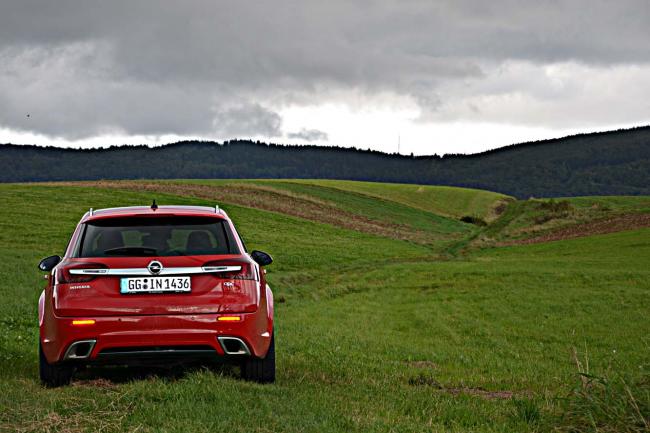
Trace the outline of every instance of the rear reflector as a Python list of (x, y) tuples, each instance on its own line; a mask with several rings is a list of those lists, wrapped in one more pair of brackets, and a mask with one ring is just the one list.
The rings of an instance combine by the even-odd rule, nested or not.
[(85, 319), (83, 320), (73, 320), (72, 323), (75, 326), (94, 325), (96, 321), (93, 319)]
[(221, 316), (217, 318), (217, 321), (241, 321), (241, 317), (239, 316)]

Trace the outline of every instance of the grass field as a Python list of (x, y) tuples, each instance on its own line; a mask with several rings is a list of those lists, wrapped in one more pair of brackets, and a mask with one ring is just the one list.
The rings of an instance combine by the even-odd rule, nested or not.
[[(457, 218), (467, 215), (474, 215), (484, 218), (489, 217), (491, 211), (498, 201), (510, 198), (503, 194), (480, 190), (454, 187), (401, 184), (391, 184), (371, 182), (362, 182), (335, 180), (294, 180), (290, 183), (319, 186), (361, 194), (406, 205), (417, 209), (421, 209), (434, 214)], [(285, 181), (273, 181), (285, 184), (289, 183)]]
[[(474, 190), (336, 181), (150, 181), (75, 185), (0, 185), (0, 390), (0, 431), (67, 432), (214, 432), (407, 432), (648, 431), (650, 392), (650, 232), (644, 219), (650, 212), (649, 197), (608, 197), (515, 201), (499, 194)], [(191, 368), (181, 371), (85, 371), (69, 388), (45, 389), (39, 385), (37, 371), (37, 300), (44, 281), (35, 264), (46, 255), (61, 253), (78, 219), (87, 209), (149, 203), (154, 196), (160, 204), (221, 204), (237, 224), (249, 247), (269, 251), (276, 260), (267, 272), (276, 297), (278, 379), (275, 385), (260, 385), (239, 381), (235, 370), (227, 367)], [(618, 231), (586, 230), (608, 219), (625, 222)], [(536, 237), (570, 230), (568, 238), (544, 243)], [(467, 214), (490, 222), (487, 226), (459, 222)]]

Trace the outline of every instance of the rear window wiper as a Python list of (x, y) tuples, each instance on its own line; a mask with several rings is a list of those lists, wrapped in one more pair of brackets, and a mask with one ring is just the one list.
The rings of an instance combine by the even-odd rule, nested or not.
[(128, 255), (132, 254), (144, 256), (153, 256), (157, 255), (157, 249), (149, 247), (120, 247), (108, 249), (103, 252), (106, 255)]

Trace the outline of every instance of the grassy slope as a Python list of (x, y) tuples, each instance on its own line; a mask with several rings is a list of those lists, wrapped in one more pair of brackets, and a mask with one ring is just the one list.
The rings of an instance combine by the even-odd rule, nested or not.
[(564, 198), (580, 209), (588, 208), (594, 210), (609, 210), (613, 212), (642, 212), (646, 213), (650, 212), (650, 196), (592, 196), (588, 197), (578, 197)]
[[(456, 220), (467, 215), (490, 219), (493, 208), (502, 200), (510, 199), (508, 195), (482, 190), (456, 187), (366, 182), (338, 180), (314, 180), (292, 179), (290, 180), (185, 180), (181, 182), (193, 184), (225, 185), (236, 184), (266, 185), (326, 199), (336, 198), (337, 203), (351, 210), (362, 210), (367, 215), (386, 215), (382, 205), (383, 201), (393, 202), (390, 214), (405, 209), (413, 215), (414, 210), (421, 210), (431, 215), (447, 217)], [(361, 204), (364, 198), (372, 197), (371, 206)], [(397, 220), (413, 224), (413, 218), (403, 219)], [(404, 207), (395, 206), (401, 203)], [(176, 181), (161, 181), (165, 182), (178, 182)]]
[[(268, 249), (277, 260), (268, 273), (277, 295), (287, 301), (277, 305), (279, 383), (264, 387), (239, 381), (228, 368), (219, 371), (189, 370), (177, 376), (155, 376), (142, 380), (112, 375), (114, 382), (86, 381), (65, 389), (44, 390), (37, 383), (35, 313), (41, 279), (34, 265), (41, 256), (62, 250), (75, 223), (87, 208), (148, 202), (148, 193), (76, 188), (1, 185), (0, 232), (0, 321), (2, 328), (0, 339), (0, 430), (107, 431), (305, 431), (528, 431), (540, 428), (518, 402), (526, 400), (534, 413), (552, 413), (558, 409), (552, 397), (566, 394), (576, 379), (570, 349), (588, 350), (594, 371), (602, 371), (610, 364), (634, 377), (648, 373), (650, 327), (646, 319), (650, 309), (647, 259), (650, 255), (650, 229), (545, 244), (480, 250), (463, 260), (436, 261), (431, 250), (412, 243), (365, 234), (249, 208), (225, 206), (252, 248)], [(157, 195), (160, 203), (206, 203), (197, 199)], [(478, 390), (513, 392), (515, 399), (488, 398)], [(387, 213), (405, 211), (382, 201)], [(311, 194), (331, 194), (318, 189)]]
[(102, 188), (147, 192), (152, 198), (162, 194), (174, 194), (206, 200), (216, 203), (228, 203), (296, 217), (319, 223), (323, 223), (371, 234), (399, 240), (405, 240), (426, 246), (433, 251), (444, 251), (472, 233), (476, 231), (476, 227), (455, 219), (408, 206), (394, 201), (379, 199), (366, 195), (323, 186), (301, 184), (290, 181), (279, 182), (271, 181), (223, 180), (179, 180), (159, 181), (103, 181), (56, 183), (50, 185)]
[(193, 180), (182, 182), (193, 184), (212, 185), (218, 188), (245, 185), (253, 189), (261, 187), (296, 197), (303, 197), (341, 209), (352, 214), (382, 223), (406, 226), (413, 230), (419, 231), (434, 240), (447, 240), (467, 235), (473, 230), (472, 226), (442, 214), (404, 204), (398, 200), (378, 200), (377, 197), (346, 190), (324, 184), (316, 183), (312, 184), (295, 180), (284, 181), (272, 180), (238, 181), (208, 180)]
[(505, 241), (530, 237), (550, 231), (600, 220), (628, 215), (650, 213), (650, 196), (639, 196), (603, 197), (594, 196), (592, 197), (576, 197), (550, 200), (534, 199), (511, 202), (497, 221), (490, 225), (482, 234), (485, 237), (499, 241)]
[(370, 182), (341, 181), (337, 180), (296, 180), (295, 182), (326, 186), (347, 191), (355, 192), (400, 203), (436, 214), (457, 218), (468, 215), (484, 218), (489, 217), (491, 208), (500, 200), (508, 198), (508, 196), (498, 193), (474, 189), (442, 186), (430, 186), (406, 184), (390, 184)]
[[(304, 181), (294, 180), (285, 181), (271, 180), (239, 181), (218, 181), (191, 181), (194, 183), (219, 184), (237, 184), (241, 183), (264, 186), (289, 192), (297, 195), (310, 197), (334, 204), (338, 207), (354, 214), (362, 215), (373, 220), (389, 222), (389, 223), (409, 225), (416, 229), (427, 231), (436, 231), (442, 233), (450, 233), (468, 231), (468, 226), (455, 219), (451, 219), (433, 211), (403, 204), (400, 200), (377, 200), (377, 197), (356, 192), (352, 189), (348, 190), (335, 187), (322, 182), (310, 184)], [(348, 182), (354, 184), (360, 182)]]

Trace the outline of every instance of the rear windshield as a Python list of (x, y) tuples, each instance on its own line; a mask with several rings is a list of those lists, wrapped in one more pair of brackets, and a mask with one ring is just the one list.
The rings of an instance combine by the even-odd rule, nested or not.
[(220, 219), (200, 217), (167, 217), (145, 218), (130, 217), (132, 218), (111, 218), (89, 222), (85, 224), (83, 235), (79, 247), (77, 257), (161, 256), (206, 255), (234, 254), (238, 253), (232, 234), (227, 223)]

